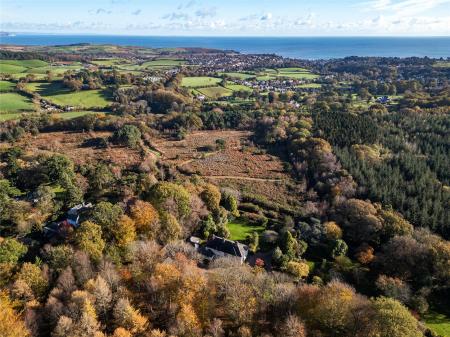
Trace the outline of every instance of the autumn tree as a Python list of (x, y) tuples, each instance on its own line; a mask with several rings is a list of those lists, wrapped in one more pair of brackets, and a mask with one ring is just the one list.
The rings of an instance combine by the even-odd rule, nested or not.
[(14, 309), (14, 305), (5, 292), (0, 292), (0, 336), (5, 337), (26, 337), (30, 336), (30, 333), (22, 319)]
[(141, 200), (137, 200), (134, 204), (130, 206), (129, 214), (135, 223), (137, 233), (145, 236), (150, 239), (155, 239), (157, 236), (159, 228), (159, 215), (156, 209), (149, 203)]
[(89, 221), (84, 221), (77, 230), (75, 236), (75, 242), (80, 250), (87, 253), (94, 261), (99, 261), (102, 256), (103, 251), (105, 247), (105, 242), (102, 237), (102, 230), (100, 226), (93, 222)]
[(130, 303), (128, 299), (120, 298), (117, 302), (115, 306), (113, 311), (114, 321), (117, 326), (125, 328), (133, 334), (140, 333), (144, 332), (148, 325), (148, 319), (141, 315), (139, 311), (134, 308)]

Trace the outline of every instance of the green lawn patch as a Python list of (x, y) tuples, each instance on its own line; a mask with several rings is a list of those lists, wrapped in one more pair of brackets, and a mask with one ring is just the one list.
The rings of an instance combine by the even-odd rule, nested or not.
[(210, 86), (214, 86), (221, 82), (223, 80), (219, 78), (209, 77), (184, 77), (181, 84), (182, 86), (192, 88), (198, 88)]
[(313, 74), (309, 72), (280, 72), (278, 76), (279, 77), (294, 79), (315, 79), (320, 77), (319, 75)]
[(309, 70), (304, 68), (296, 67), (289, 67), (287, 68), (280, 68), (276, 70), (281, 73), (285, 72), (289, 73), (298, 72), (304, 73), (305, 72), (309, 72)]
[(27, 70), (26, 73), (35, 74), (45, 74), (49, 71), (55, 75), (61, 75), (70, 70), (73, 71), (77, 71), (79, 70), (83, 67), (79, 65), (72, 65), (68, 66), (49, 66), (32, 68)]
[(30, 99), (17, 93), (0, 93), (0, 113), (11, 114), (15, 114), (23, 112), (34, 111), (34, 105)]
[(103, 66), (113, 66), (122, 64), (126, 63), (126, 60), (118, 58), (107, 58), (105, 59), (98, 59), (91, 61), (91, 63), (96, 65)]
[(0, 81), (0, 92), (8, 92), (14, 90), (14, 89), (16, 85), (15, 83), (8, 81)]
[(247, 236), (252, 234), (254, 232), (258, 232), (256, 233), (260, 234), (266, 229), (262, 226), (254, 226), (247, 223), (243, 221), (237, 220), (234, 221), (230, 222), (227, 225), (227, 226), (230, 232), (230, 239), (233, 240), (238, 241), (242, 241), (246, 240)]
[(450, 317), (447, 316), (433, 311), (429, 311), (423, 318), (426, 324), (426, 325), (429, 329), (442, 336), (450, 337)]
[(259, 81), (267, 81), (276, 79), (276, 76), (270, 75), (264, 74), (266, 75), (260, 75), (255, 78)]
[(229, 89), (219, 86), (214, 87), (198, 88), (197, 87), (197, 91), (204, 95), (209, 97), (210, 98), (216, 98), (230, 96), (232, 95), (233, 91)]

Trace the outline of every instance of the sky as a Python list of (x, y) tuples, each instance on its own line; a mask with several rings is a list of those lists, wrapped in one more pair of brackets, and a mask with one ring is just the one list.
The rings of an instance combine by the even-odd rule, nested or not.
[(0, 0), (0, 31), (66, 34), (159, 35), (185, 36), (450, 36), (450, 0), (323, 0), (306, 1), (302, 0)]

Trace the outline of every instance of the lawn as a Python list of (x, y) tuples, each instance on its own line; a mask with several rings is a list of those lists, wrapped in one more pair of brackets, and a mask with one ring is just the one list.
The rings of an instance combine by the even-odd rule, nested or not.
[(259, 81), (267, 81), (276, 79), (276, 76), (264, 74), (258, 76), (255, 78)]
[(266, 229), (262, 226), (254, 226), (238, 220), (234, 220), (236, 221), (228, 222), (227, 226), (230, 232), (230, 239), (233, 240), (238, 241), (242, 241), (246, 240), (247, 236), (252, 234), (254, 232), (258, 232), (256, 233), (260, 234)]
[(94, 64), (102, 66), (112, 66), (126, 63), (127, 62), (123, 59), (115, 58), (110, 58), (108, 59), (97, 59), (90, 62), (93, 64)]
[(0, 81), (0, 92), (5, 92), (12, 91), (15, 87), (16, 86), (15, 83), (8, 81)]
[(277, 69), (279, 73), (280, 72), (285, 72), (289, 73), (296, 72), (301, 72), (301, 73), (305, 72), (309, 72), (309, 70), (304, 68), (294, 67), (296, 68), (281, 68)]
[(212, 98), (216, 98), (228, 96), (231, 96), (233, 92), (231, 89), (229, 89), (219, 86), (215, 87), (197, 88), (197, 91), (204, 95), (209, 97)]
[(423, 317), (427, 327), (436, 333), (442, 336), (449, 337), (450, 337), (450, 318), (443, 314), (440, 314), (436, 312), (432, 311), (431, 311)]
[(75, 71), (79, 70), (83, 67), (79, 65), (72, 65), (70, 66), (48, 66), (32, 68), (27, 70), (26, 73), (37, 74), (46, 74), (48, 70), (49, 71), (56, 75), (61, 75), (70, 70)]
[(209, 77), (183, 77), (181, 85), (185, 87), (196, 88), (198, 88), (210, 86), (214, 86), (221, 82), (223, 80), (219, 78)]
[(28, 83), (26, 87), (28, 90), (39, 93), (44, 98), (58, 105), (65, 106), (73, 106), (88, 109), (96, 107), (105, 107), (110, 104), (111, 94), (108, 89), (88, 90), (84, 90), (76, 92), (72, 92), (65, 88), (58, 82), (53, 82), (51, 83)]
[(17, 93), (0, 93), (0, 113), (7, 113), (5, 114), (18, 113), (28, 111), (34, 111), (34, 105), (30, 99)]

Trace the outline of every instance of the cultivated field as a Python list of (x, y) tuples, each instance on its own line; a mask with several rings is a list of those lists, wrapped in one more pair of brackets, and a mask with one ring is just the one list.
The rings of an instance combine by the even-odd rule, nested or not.
[(0, 81), (0, 92), (5, 92), (12, 91), (15, 87), (15, 83), (8, 81)]

